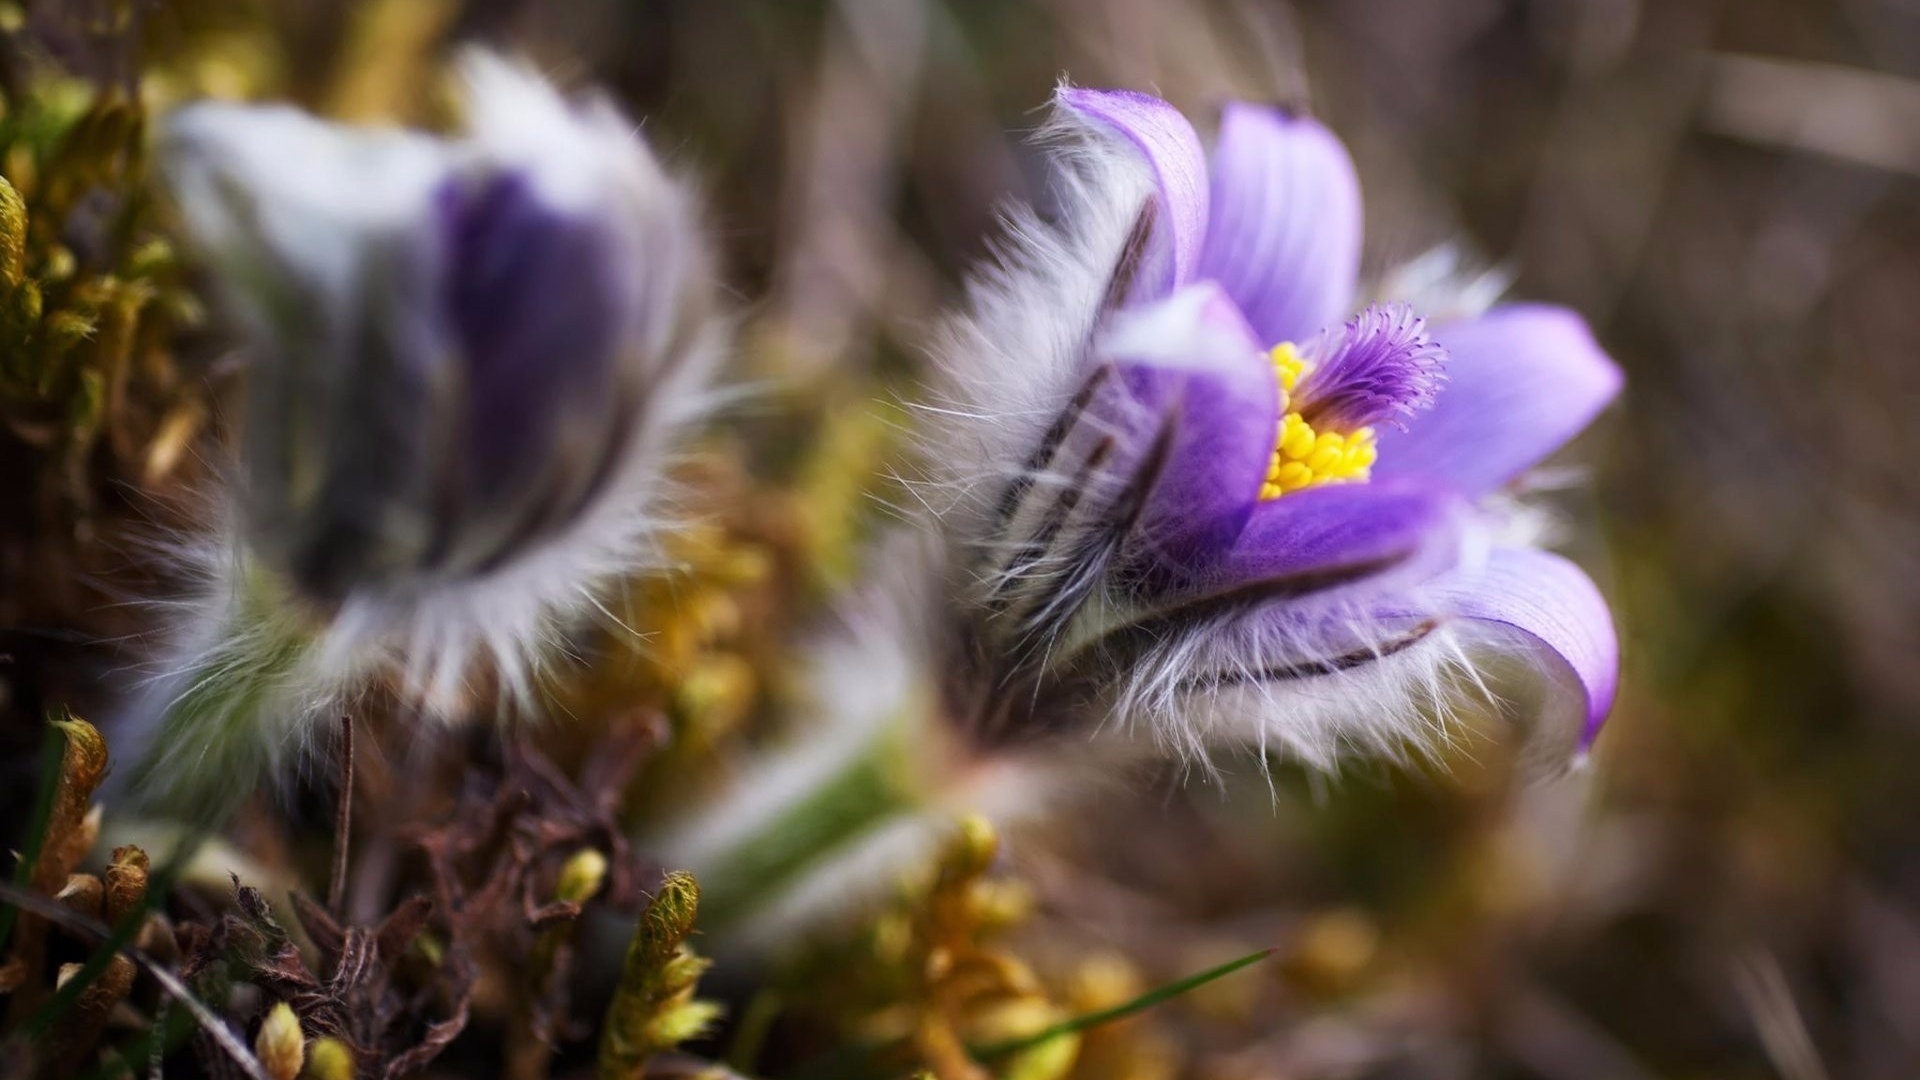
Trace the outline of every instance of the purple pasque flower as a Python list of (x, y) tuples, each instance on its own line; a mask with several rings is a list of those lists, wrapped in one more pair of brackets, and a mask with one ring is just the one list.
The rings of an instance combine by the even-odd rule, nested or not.
[(1351, 749), (1389, 753), (1436, 741), (1461, 693), (1488, 689), (1538, 727), (1537, 752), (1563, 764), (1603, 718), (1613, 692), (1614, 638), (1604, 601), (1570, 562), (1515, 544), (1496, 492), (1583, 427), (1617, 390), (1618, 376), (1574, 315), (1519, 306), (1431, 328), (1403, 305), (1362, 303), (1358, 285), (1360, 195), (1346, 151), (1317, 123), (1252, 106), (1231, 107), (1211, 158), (1184, 117), (1152, 97), (1064, 90), (1049, 140), (1058, 168), (1050, 215), (1015, 209), (1004, 242), (937, 343), (937, 396), (922, 404), (924, 474), (908, 486), (925, 511), (877, 550), (840, 632), (817, 639), (790, 700), (814, 721), (801, 737), (742, 768), (731, 788), (695, 808), (655, 846), (699, 875), (715, 912), (752, 913), (740, 932), (759, 938), (832, 917), (879, 895), (938, 840), (956, 811), (982, 812), (1009, 829), (1053, 814), (1141, 759), (1174, 752), (1205, 764), (1218, 746), (1272, 748), (1324, 766)]
[(935, 477), (951, 497), (939, 510), (952, 547), (949, 592), (960, 610), (953, 712), (981, 734), (1018, 738), (1086, 723), (1147, 730), (1160, 744), (1191, 751), (1225, 741), (1280, 746), (1321, 762), (1353, 747), (1390, 750), (1433, 733), (1463, 686), (1491, 691), (1536, 730), (1539, 750), (1561, 759), (1591, 742), (1612, 703), (1618, 658), (1610, 614), (1591, 582), (1569, 562), (1516, 541), (1500, 492), (1585, 427), (1619, 390), (1620, 376), (1575, 313), (1540, 305), (1510, 305), (1432, 326), (1403, 304), (1364, 302), (1360, 294), (1361, 201), (1353, 164), (1338, 139), (1313, 119), (1253, 104), (1228, 105), (1210, 152), (1178, 111), (1148, 95), (1063, 88), (1057, 99), (1062, 184), (1057, 225), (1017, 217), (1004, 265), (982, 278), (942, 352), (949, 400), (940, 407)]
[(235, 536), (213, 563), (245, 563), (246, 571), (213, 573), (207, 606), (223, 612), (241, 576), (264, 577), (296, 599), (320, 638), (302, 673), (281, 680), (315, 702), (372, 665), (395, 665), (422, 698), (459, 709), (476, 674), (524, 696), (552, 638), (574, 618), (594, 618), (609, 587), (656, 557), (652, 539), (665, 522), (666, 459), (706, 399), (721, 336), (711, 269), (692, 192), (663, 169), (627, 119), (600, 97), (570, 100), (530, 70), (477, 50), (463, 58), (463, 129), (449, 136), (331, 124), (288, 107), (198, 103), (170, 117), (160, 159), (186, 221), (240, 330), (249, 388), (229, 517)]

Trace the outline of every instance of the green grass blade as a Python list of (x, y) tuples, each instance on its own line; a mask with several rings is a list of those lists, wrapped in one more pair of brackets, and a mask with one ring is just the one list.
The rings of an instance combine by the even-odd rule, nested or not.
[[(1037, 1047), (1051, 1040), (1126, 1018), (1182, 995), (1199, 987), (1252, 965), (1272, 955), (1274, 949), (1265, 949), (1161, 986), (1117, 1006), (1071, 1019), (1019, 1039), (968, 1047), (969, 1054), (978, 1062), (988, 1063)], [(844, 1047), (830, 1052), (787, 1075), (786, 1080), (867, 1080), (885, 1075), (877, 1070), (874, 1059), (887, 1048), (880, 1043)]]
[(1114, 1007), (1067, 1020), (1026, 1037), (969, 1048), (969, 1052), (977, 1061), (988, 1062), (1028, 1050), (1054, 1039), (1132, 1016), (1267, 958), (1275, 950), (1265, 949), (1153, 989), (1138, 997)]
[[(45, 842), (65, 752), (66, 737), (49, 716), (43, 741), (39, 788), (28, 833), (22, 839), (22, 849), (12, 877), (14, 885), (23, 890), (29, 887), (31, 876)], [(11, 903), (0, 903), (0, 949), (6, 945), (19, 912), (19, 907)]]

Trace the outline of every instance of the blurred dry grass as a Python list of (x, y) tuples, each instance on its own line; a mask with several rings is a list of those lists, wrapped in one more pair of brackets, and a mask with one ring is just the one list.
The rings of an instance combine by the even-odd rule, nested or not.
[[(1167, 1016), (1199, 1077), (1909, 1077), (1920, 1074), (1920, 471), (1920, 4), (1908, 0), (1387, 0), (1287, 4), (1237, 0), (655, 0), (470, 0), (421, 32), (512, 41), (564, 76), (607, 83), (648, 125), (656, 146), (707, 176), (731, 277), (749, 307), (747, 362), (763, 373), (806, 373), (799, 397), (846, 403), (914, 379), (911, 347), (991, 235), (996, 203), (1046, 194), (1022, 138), (1057, 79), (1157, 90), (1199, 115), (1227, 96), (1307, 101), (1354, 146), (1369, 197), (1370, 265), (1381, 270), (1451, 239), (1516, 272), (1518, 294), (1581, 308), (1631, 375), (1628, 400), (1572, 457), (1592, 464), (1590, 487), (1567, 506), (1609, 541), (1584, 555), (1616, 600), (1628, 661), (1626, 689), (1591, 776), (1592, 816), (1578, 824), (1513, 792), (1496, 761), (1463, 764), (1460, 779), (1366, 771), (1328, 788), (1287, 777), (1276, 812), (1257, 776), (1224, 792), (1168, 785), (1066, 837), (1068, 856), (1031, 866), (1055, 949), (1114, 948), (1169, 976), (1277, 939), (1292, 953), (1280, 976), (1242, 979)], [(276, 23), (281, 91), (347, 111), (331, 66), (354, 47), (353, 10), (317, 0), (253, 5)], [(1130, 823), (1123, 851), (1110, 850), (1118, 814)]]

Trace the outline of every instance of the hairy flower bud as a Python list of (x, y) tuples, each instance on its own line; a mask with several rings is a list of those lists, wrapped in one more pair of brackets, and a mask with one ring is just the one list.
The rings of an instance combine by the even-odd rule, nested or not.
[[(333, 125), (286, 107), (192, 105), (174, 116), (162, 143), (162, 164), (243, 338), (250, 388), (224, 540), (206, 556), (201, 626), (177, 634), (180, 666), (160, 680), (147, 712), (203, 714), (164, 755), (203, 757), (276, 712), (311, 717), (376, 669), (393, 668), (431, 712), (463, 712), (476, 667), (493, 674), (511, 697), (524, 698), (546, 642), (572, 618), (592, 615), (609, 584), (648, 562), (661, 521), (666, 456), (677, 433), (701, 411), (720, 336), (710, 267), (692, 194), (662, 169), (627, 120), (602, 99), (570, 101), (529, 71), (485, 53), (464, 60), (465, 130), (451, 137)], [(233, 671), (257, 671), (249, 688)]]
[(470, 133), (460, 139), (337, 127), (288, 109), (208, 104), (186, 109), (172, 125), (165, 156), (193, 232), (203, 240), (254, 349), (244, 474), (246, 525), (259, 550), (314, 600), (337, 605), (366, 595), (411, 597), (447, 582), (488, 577), (592, 528), (605, 504), (657, 479), (659, 426), (691, 411), (685, 392), (708, 362), (709, 280), (690, 197), (663, 173), (623, 120), (603, 103), (571, 104), (529, 73), (478, 54), (466, 63)]

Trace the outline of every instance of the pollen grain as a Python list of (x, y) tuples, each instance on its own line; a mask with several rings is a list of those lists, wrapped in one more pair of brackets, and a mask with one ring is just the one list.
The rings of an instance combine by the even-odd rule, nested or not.
[(1291, 396), (1309, 367), (1293, 343), (1281, 343), (1270, 352), (1279, 387), (1282, 417), (1278, 426), (1269, 468), (1258, 495), (1263, 500), (1276, 499), (1287, 493), (1327, 484), (1366, 481), (1377, 458), (1376, 434), (1370, 426), (1348, 433), (1316, 431), (1300, 412), (1291, 408)]

